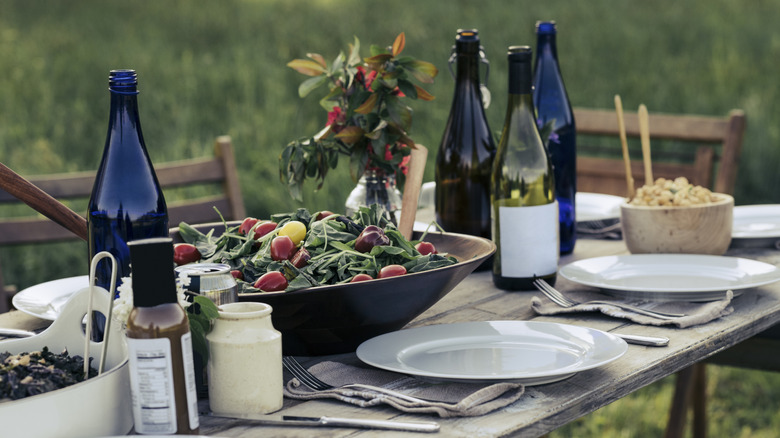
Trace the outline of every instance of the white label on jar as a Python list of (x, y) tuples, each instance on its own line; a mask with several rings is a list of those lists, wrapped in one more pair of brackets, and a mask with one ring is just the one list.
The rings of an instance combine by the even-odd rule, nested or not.
[(557, 266), (559, 258), (559, 234), (558, 207), (557, 202), (538, 206), (510, 207), (499, 206), (499, 213), (500, 239), (499, 246), (501, 266), (501, 276), (508, 277), (525, 278), (548, 275), (557, 271)]
[(143, 339), (127, 338), (129, 360), (130, 378), (135, 428), (136, 433), (145, 434), (172, 434), (177, 432), (175, 396), (171, 355), (171, 346), (168, 338)]
[(199, 428), (199, 420), (197, 394), (196, 382), (194, 369), (193, 352), (191, 337), (191, 332), (188, 332), (181, 337), (183, 360), (185, 376), (186, 393), (186, 397), (188, 405), (189, 424), (191, 430)]

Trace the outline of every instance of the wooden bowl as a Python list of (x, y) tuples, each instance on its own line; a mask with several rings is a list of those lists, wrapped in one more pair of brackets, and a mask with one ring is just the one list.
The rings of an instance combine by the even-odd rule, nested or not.
[(723, 255), (731, 244), (734, 200), (732, 196), (726, 194), (714, 193), (716, 201), (708, 204), (688, 206), (637, 206), (626, 203), (621, 206), (621, 218), (623, 237), (629, 251), (634, 254), (645, 253), (677, 253)]

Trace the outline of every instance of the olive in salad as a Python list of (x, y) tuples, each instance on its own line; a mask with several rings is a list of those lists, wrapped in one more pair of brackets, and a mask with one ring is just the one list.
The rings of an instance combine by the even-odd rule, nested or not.
[(323, 212), (311, 214), (305, 207), (291, 213), (278, 214), (265, 221), (247, 217), (240, 225), (229, 227), (220, 236), (215, 236), (213, 229), (205, 233), (184, 222), (179, 224), (179, 232), (183, 240), (181, 249), (191, 253), (192, 247), (197, 249), (199, 257), (181, 258), (197, 263), (228, 263), (239, 285), (239, 293), (294, 291), (322, 285), (342, 284), (425, 271), (455, 264), (457, 258), (437, 252), (432, 243), (424, 241), (425, 235), (419, 240), (410, 241), (404, 238), (393, 223), (388, 221), (381, 206), (361, 207), (352, 217)]

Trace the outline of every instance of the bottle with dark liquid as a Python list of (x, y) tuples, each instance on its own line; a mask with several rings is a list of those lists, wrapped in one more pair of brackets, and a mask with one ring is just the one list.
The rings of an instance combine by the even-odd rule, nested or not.
[(480, 64), (486, 63), (477, 30), (459, 30), (450, 63), (456, 63), (455, 91), (450, 113), (436, 160), (435, 173), (435, 210), (437, 222), (447, 231), (491, 238), (490, 199), (490, 176), (496, 149), (492, 134), (486, 118), (479, 73)]
[(133, 309), (129, 315), (126, 329), (135, 431), (141, 434), (199, 434), (199, 420), (191, 335), (187, 314), (178, 301), (174, 269), (172, 240), (166, 237), (131, 241), (128, 245), (132, 263)]
[(509, 69), (509, 90), (506, 116), (493, 168), (492, 180), (493, 234), (497, 249), (493, 263), (493, 281), (498, 288), (510, 290), (534, 290), (533, 281), (539, 277), (554, 285), (559, 257), (558, 206), (554, 196), (554, 179), (553, 170), (537, 127), (532, 97), (531, 50), (529, 46), (511, 46), (508, 53)]
[[(130, 275), (128, 242), (137, 239), (168, 236), (168, 219), (166, 203), (146, 148), (141, 129), (137, 99), (138, 92), (136, 71), (130, 70), (112, 70), (109, 76), (109, 87), (111, 103), (107, 137), (88, 207), (88, 240), (89, 258), (102, 251), (109, 251), (117, 260), (117, 281)], [(96, 272), (96, 284), (110, 291), (111, 265), (105, 260), (98, 264)]]
[(536, 23), (537, 43), (536, 61), (534, 69), (533, 95), (534, 105), (537, 111), (537, 122), (540, 128), (550, 121), (555, 120), (547, 146), (552, 159), (555, 178), (555, 192), (559, 207), (560, 254), (567, 254), (573, 251), (576, 241), (576, 217), (575, 212), (576, 182), (576, 125), (570, 102), (563, 81), (558, 60), (556, 38), (557, 30), (555, 21), (541, 21)]

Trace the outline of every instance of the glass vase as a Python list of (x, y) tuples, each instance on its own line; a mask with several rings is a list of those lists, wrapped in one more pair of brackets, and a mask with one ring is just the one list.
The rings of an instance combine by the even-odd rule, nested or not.
[(376, 169), (367, 169), (354, 188), (348, 197), (345, 204), (346, 211), (346, 215), (350, 217), (361, 207), (367, 207), (373, 204), (378, 204), (383, 207), (389, 219), (396, 225), (400, 217), (402, 199), (402, 195), (396, 184), (395, 176)]

